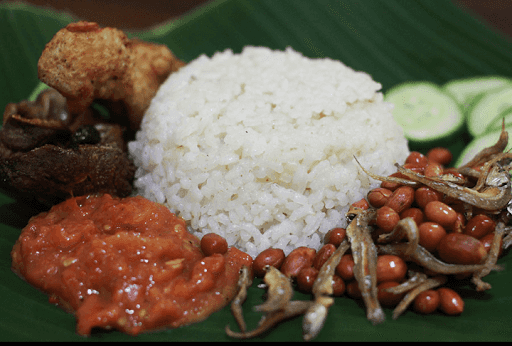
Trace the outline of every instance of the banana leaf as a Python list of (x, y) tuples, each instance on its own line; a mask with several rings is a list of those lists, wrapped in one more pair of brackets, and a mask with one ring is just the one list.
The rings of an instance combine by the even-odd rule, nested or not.
[[(142, 32), (129, 32), (129, 36), (166, 44), (181, 60), (190, 61), (202, 54), (211, 56), (214, 52), (229, 49), (239, 53), (245, 45), (259, 45), (282, 50), (289, 46), (309, 57), (328, 57), (340, 60), (354, 69), (365, 71), (382, 84), (383, 92), (401, 82), (424, 80), (442, 84), (452, 79), (490, 75), (512, 76), (512, 41), (480, 22), (448, 0), (357, 0), (217, 0), (207, 4), (179, 19)], [(87, 338), (76, 335), (74, 317), (48, 302), (47, 296), (29, 285), (11, 271), (10, 250), (30, 217), (40, 212), (39, 208), (6, 193), (0, 193), (0, 341), (234, 341), (223, 332), (227, 324), (236, 331), (236, 324), (228, 308), (219, 311), (203, 322), (185, 327), (144, 334), (133, 337), (114, 331), (100, 331)], [(316, 341), (504, 341), (512, 339), (511, 314), (512, 254), (499, 260), (505, 271), (491, 273), (486, 279), (492, 286), (491, 290), (477, 294), (469, 284), (461, 293), (465, 301), (465, 311), (459, 316), (447, 316), (439, 312), (426, 316), (409, 311), (395, 321), (391, 317), (392, 309), (386, 309), (387, 322), (376, 326), (367, 321), (362, 303), (345, 297), (337, 298)], [(67, 14), (21, 4), (0, 3), (0, 107), (26, 99), (37, 85), (37, 61), (45, 45), (60, 28), (77, 19)], [(301, 318), (295, 318), (280, 325), (254, 341), (301, 341)], [(261, 315), (250, 308), (264, 301), (263, 291), (254, 284), (249, 291), (249, 298), (245, 304), (245, 315), (249, 329), (256, 326)], [(295, 299), (310, 299), (308, 295), (296, 293)]]

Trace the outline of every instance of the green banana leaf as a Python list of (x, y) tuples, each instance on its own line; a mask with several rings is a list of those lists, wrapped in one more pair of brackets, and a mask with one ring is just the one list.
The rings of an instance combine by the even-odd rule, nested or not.
[[(368, 72), (386, 90), (403, 81), (424, 80), (441, 84), (456, 78), (490, 75), (512, 76), (512, 42), (475, 19), (447, 0), (364, 0), (359, 1), (307, 0), (218, 0), (210, 3), (178, 20), (144, 32), (131, 32), (130, 36), (165, 44), (181, 59), (188, 62), (203, 54), (209, 55), (228, 48), (238, 52), (246, 45), (260, 45), (281, 50), (289, 46), (309, 57), (328, 57), (340, 60), (354, 69)], [(47, 296), (30, 286), (11, 271), (10, 250), (30, 217), (40, 212), (38, 208), (6, 193), (0, 193), (0, 341), (230, 341), (224, 330), (227, 325), (237, 331), (236, 323), (227, 307), (203, 322), (185, 327), (144, 334), (133, 337), (114, 331), (100, 331), (86, 339), (75, 334), (75, 317), (48, 303)], [(499, 260), (505, 271), (491, 273), (486, 279), (492, 286), (491, 290), (478, 294), (470, 284), (461, 293), (465, 301), (465, 311), (459, 316), (447, 316), (440, 313), (425, 316), (409, 311), (396, 320), (391, 319), (391, 309), (386, 309), (387, 322), (376, 326), (367, 321), (362, 303), (345, 297), (337, 298), (316, 341), (504, 341), (512, 339), (512, 291), (512, 254)], [(37, 85), (37, 61), (45, 45), (61, 27), (77, 19), (68, 15), (19, 4), (0, 4), (0, 107), (26, 99)], [(294, 318), (252, 341), (302, 341), (301, 318)], [(249, 329), (256, 327), (261, 315), (250, 308), (263, 300), (263, 290), (252, 285), (245, 305), (245, 315)], [(295, 299), (310, 299), (307, 295), (296, 293)]]

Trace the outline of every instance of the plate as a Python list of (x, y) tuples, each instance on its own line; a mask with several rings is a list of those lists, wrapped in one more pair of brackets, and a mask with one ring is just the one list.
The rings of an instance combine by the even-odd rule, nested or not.
[[(202, 54), (211, 56), (214, 52), (229, 49), (239, 53), (245, 45), (259, 45), (284, 50), (288, 45), (312, 58), (327, 57), (340, 60), (350, 67), (367, 72), (381, 84), (383, 92), (403, 81), (423, 80), (441, 84), (456, 78), (492, 75), (511, 76), (512, 43), (503, 36), (493, 31), (448, 1), (359, 1), (297, 0), (220, 0), (211, 2), (180, 19), (144, 32), (128, 33), (143, 39), (166, 44), (181, 60), (190, 61)], [(5, 193), (0, 193), (0, 340), (71, 341), (233, 341), (223, 332), (227, 324), (237, 329), (228, 307), (217, 312), (204, 322), (185, 327), (144, 334), (133, 337), (114, 331), (101, 331), (86, 339), (75, 334), (75, 321), (73, 316), (48, 303), (47, 296), (33, 288), (10, 271), (10, 251), (22, 228), (40, 209)], [(408, 311), (397, 320), (391, 320), (391, 309), (386, 309), (387, 322), (376, 326), (367, 321), (361, 302), (341, 297), (331, 309), (326, 323), (316, 341), (503, 341), (512, 339), (509, 317), (512, 310), (512, 254), (498, 261), (506, 268), (501, 272), (493, 272), (486, 279), (494, 288), (479, 294), (470, 285), (462, 291), (466, 309), (460, 317), (446, 316), (440, 313), (424, 316)], [(2, 38), (0, 53), (0, 107), (26, 99), (37, 84), (37, 61), (45, 45), (59, 29), (76, 19), (68, 15), (23, 5), (1, 4), (0, 9), (0, 30)], [(301, 341), (301, 317), (286, 322), (254, 341)], [(263, 291), (253, 285), (249, 293), (250, 297), (243, 307), (249, 328), (255, 327), (261, 315), (250, 309), (261, 302)], [(310, 299), (307, 295), (296, 294), (296, 299)]]

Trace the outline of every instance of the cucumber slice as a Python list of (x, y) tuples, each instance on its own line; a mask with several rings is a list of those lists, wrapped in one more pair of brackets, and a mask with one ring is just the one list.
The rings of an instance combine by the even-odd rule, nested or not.
[(485, 77), (466, 78), (453, 80), (443, 85), (442, 89), (449, 94), (461, 105), (463, 112), (466, 112), (472, 105), (476, 103), (483, 94), (493, 89), (512, 83), (511, 79), (501, 76), (483, 76)]
[(501, 87), (497, 90), (493, 89), (492, 91), (485, 93), (483, 97), (470, 109), (467, 121), (469, 133), (474, 137), (477, 137), (482, 134), (485, 133), (494, 122), (502, 119), (503, 115), (507, 113), (512, 106), (512, 84)]
[(507, 127), (512, 126), (512, 107), (510, 107), (506, 109), (506, 110), (502, 112), (500, 116), (493, 120), (493, 122), (487, 127), (486, 132), (492, 132), (501, 131), (503, 120), (505, 123), (505, 127)]
[[(459, 156), (455, 162), (454, 167), (458, 167), (463, 165), (468, 162), (479, 152), (485, 148), (489, 147), (495, 144), (498, 140), (501, 132), (501, 127), (498, 131), (490, 132), (483, 135), (475, 138), (464, 148)], [(505, 151), (512, 149), (512, 141), (509, 141)], [(508, 133), (512, 135), (512, 126), (504, 128)]]
[(393, 116), (397, 123), (403, 127), (405, 136), (413, 146), (421, 146), (425, 147), (437, 145), (440, 142), (445, 142), (457, 139), (464, 129), (464, 118), (458, 105), (452, 98), (442, 91), (440, 87), (433, 83), (427, 82), (407, 82), (399, 85), (389, 90), (385, 96), (385, 100), (394, 104)]

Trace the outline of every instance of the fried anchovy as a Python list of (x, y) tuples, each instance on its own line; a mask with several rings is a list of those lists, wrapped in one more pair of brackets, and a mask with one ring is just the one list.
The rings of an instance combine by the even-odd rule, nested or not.
[(385, 315), (377, 298), (376, 268), (377, 256), (377, 249), (371, 238), (369, 222), (375, 218), (376, 214), (376, 210), (372, 208), (358, 213), (346, 229), (346, 233), (351, 245), (352, 254), (354, 261), (354, 276), (358, 283), (367, 311), (367, 317), (374, 325), (381, 323), (385, 320)]
[(354, 159), (358, 164), (363, 171), (365, 173), (372, 178), (376, 180), (383, 181), (405, 185), (413, 187), (416, 187), (420, 185), (418, 182), (412, 181), (411, 180), (398, 177), (386, 176), (381, 176), (373, 173), (365, 169), (357, 159), (354, 155)]
[(399, 221), (393, 230), (389, 233), (385, 233), (380, 235), (378, 239), (379, 242), (388, 243), (395, 241), (400, 241), (404, 235), (407, 236), (409, 246), (405, 253), (407, 255), (414, 253), (419, 243), (419, 232), (418, 227), (415, 222), (413, 218), (408, 217)]
[[(403, 258), (406, 261), (412, 261), (436, 273), (445, 275), (452, 274), (472, 273), (477, 272), (486, 268), (486, 264), (473, 264), (469, 265), (463, 264), (451, 264), (443, 262), (437, 258), (427, 250), (420, 245), (418, 245), (415, 252), (407, 256), (405, 254), (409, 245), (405, 243), (398, 243), (396, 244), (378, 245), (378, 253), (385, 254), (396, 255)], [(494, 264), (491, 269), (496, 270), (500, 269), (500, 267)]]
[(247, 332), (233, 332), (227, 325), (225, 330), (227, 335), (234, 338), (243, 339), (247, 339), (255, 337), (260, 335), (274, 326), (285, 320), (305, 313), (310, 307), (312, 303), (311, 301), (304, 301), (299, 300), (295, 301), (290, 301), (283, 310), (274, 311), (274, 312), (266, 314), (260, 322), (257, 328), (251, 331)]
[(502, 125), (502, 130), (499, 138), (496, 144), (490, 147), (488, 147), (480, 151), (474, 158), (464, 165), (457, 169), (468, 167), (474, 167), (479, 165), (488, 160), (489, 157), (495, 154), (501, 153), (505, 150), (508, 143), (508, 132), (504, 130), (504, 121)]
[(505, 230), (504, 235), (502, 240), (503, 246), (502, 246), (504, 251), (505, 250), (512, 245), (512, 227), (507, 227)]
[(274, 267), (269, 267), (264, 277), (264, 281), (268, 287), (267, 295), (268, 299), (262, 304), (254, 307), (254, 311), (265, 312), (270, 312), (279, 310), (283, 310), (290, 301), (293, 295), (293, 288), (290, 279), (280, 271)]
[(448, 279), (444, 276), (439, 276), (429, 278), (416, 287), (409, 291), (402, 300), (395, 308), (393, 312), (392, 318), (396, 320), (407, 308), (421, 292), (443, 285)]
[[(504, 186), (498, 187), (492, 187), (482, 192), (479, 192), (469, 188), (460, 186), (456, 184), (446, 181), (441, 181), (437, 179), (432, 179), (416, 173), (397, 164), (398, 171), (408, 177), (416, 181), (443, 193), (448, 196), (459, 199), (464, 202), (485, 210), (493, 211), (500, 210), (506, 207), (512, 197), (510, 178), (507, 180)], [(506, 171), (502, 173), (508, 174)]]
[(418, 286), (427, 280), (428, 276), (424, 273), (420, 272), (409, 271), (409, 279), (405, 281), (397, 286), (389, 287), (383, 290), (394, 294), (401, 294), (409, 291)]
[(329, 308), (334, 302), (332, 295), (333, 293), (333, 278), (336, 267), (345, 253), (350, 248), (349, 244), (345, 239), (322, 266), (319, 271), (317, 278), (314, 283), (312, 288), (312, 292), (314, 296), (314, 304), (306, 311), (303, 321), (303, 338), (307, 341), (312, 339), (318, 335), (324, 324)]
[(234, 299), (231, 304), (231, 310), (234, 317), (240, 329), (244, 333), (246, 330), (246, 324), (243, 318), (242, 305), (245, 301), (247, 297), (247, 288), (251, 286), (252, 282), (252, 278), (248, 267), (244, 266), (241, 270), (238, 283), (239, 291)]
[[(512, 156), (510, 153), (501, 153), (495, 155), (486, 162), (484, 164), (481, 168), (478, 176), (478, 180), (472, 190), (478, 191), (485, 186), (486, 182), (489, 185), (493, 185), (492, 179), (497, 176), (499, 177), (499, 172), (496, 172), (496, 168), (494, 165), (499, 162), (504, 160), (506, 158), (508, 162)], [(495, 171), (491, 171), (492, 168)]]
[(473, 273), (472, 281), (476, 286), (477, 291), (483, 291), (491, 288), (490, 284), (482, 281), (481, 278), (489, 274), (492, 269), (496, 265), (500, 249), (501, 242), (503, 235), (505, 231), (505, 225), (503, 222), (499, 222), (496, 226), (493, 239), (490, 250), (484, 263), (484, 268), (481, 269)]
[(260, 320), (257, 328), (248, 332), (241, 328), (241, 332), (234, 332), (227, 325), (225, 329), (228, 336), (235, 338), (244, 339), (255, 337), (265, 332), (280, 322), (289, 318), (303, 314), (310, 308), (313, 303), (312, 301), (291, 301), (293, 294), (293, 288), (290, 279), (274, 267), (270, 266), (267, 270), (264, 280), (268, 288), (268, 299), (262, 304), (254, 307), (254, 310), (264, 312), (264, 316)]

